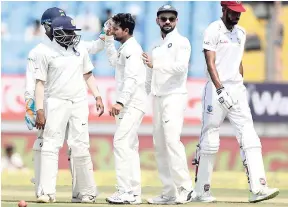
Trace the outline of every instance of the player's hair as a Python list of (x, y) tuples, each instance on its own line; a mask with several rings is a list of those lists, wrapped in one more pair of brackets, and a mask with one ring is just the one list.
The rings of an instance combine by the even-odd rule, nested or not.
[(135, 26), (135, 22), (130, 13), (119, 13), (115, 15), (112, 18), (113, 22), (118, 25), (123, 29), (121, 30), (125, 30), (127, 27), (129, 30), (128, 34), (133, 35), (133, 33)]

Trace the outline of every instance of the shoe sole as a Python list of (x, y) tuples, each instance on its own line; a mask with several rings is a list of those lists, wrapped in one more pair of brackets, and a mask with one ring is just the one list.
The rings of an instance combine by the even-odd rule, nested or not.
[(279, 193), (279, 190), (266, 197), (258, 200), (252, 201), (248, 201), (251, 203), (255, 203), (260, 202), (266, 200), (272, 199), (276, 197)]
[(106, 198), (106, 202), (110, 203), (111, 204), (120, 204), (118, 205), (125, 204), (129, 204), (134, 205), (139, 203), (129, 202), (130, 201), (119, 202), (111, 201)]
[[(157, 205), (173, 205), (178, 204), (176, 202), (164, 203), (159, 203), (151, 202), (147, 201), (148, 204)], [(179, 204), (180, 204), (180, 203), (179, 202)]]

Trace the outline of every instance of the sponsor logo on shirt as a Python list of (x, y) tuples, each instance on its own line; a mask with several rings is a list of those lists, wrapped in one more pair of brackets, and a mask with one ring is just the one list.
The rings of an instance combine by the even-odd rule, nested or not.
[(224, 44), (229, 42), (227, 41), (229, 40), (220, 40), (219, 42)]

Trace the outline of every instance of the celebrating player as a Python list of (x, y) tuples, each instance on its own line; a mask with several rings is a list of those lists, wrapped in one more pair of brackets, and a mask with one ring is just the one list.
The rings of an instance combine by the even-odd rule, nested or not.
[[(47, 43), (53, 40), (53, 36), (51, 32), (51, 24), (53, 20), (57, 17), (62, 16), (66, 16), (65, 12), (61, 9), (54, 7), (46, 10), (43, 14), (41, 19), (41, 23), (44, 27), (46, 31), (47, 38), (41, 43), (31, 50), (28, 57), (28, 61), (26, 73), (26, 88), (25, 92), (26, 110), (25, 121), (27, 126), (29, 130), (32, 130), (35, 125), (36, 114), (35, 107), (34, 99), (35, 84), (36, 80), (34, 75), (35, 73), (35, 58), (45, 45)], [(39, 130), (38, 134), (33, 146), (34, 176), (35, 176), (33, 180), (35, 184), (35, 194), (37, 194), (37, 190), (39, 185), (39, 178), (41, 158), (41, 154), (42, 138), (43, 130)], [(99, 39), (95, 41), (86, 42), (82, 41), (80, 42), (85, 45), (86, 48), (90, 54), (94, 54), (100, 51), (104, 48), (104, 40)], [(70, 151), (68, 152), (69, 158), (68, 158), (69, 162), (73, 180), (72, 185), (73, 185), (72, 196), (72, 202), (80, 202), (79, 193), (77, 187), (76, 176), (73, 169), (73, 160), (70, 156)], [(99, 116), (103, 115), (104, 110), (104, 106), (102, 102), (101, 95), (96, 98), (96, 105), (99, 112)], [(66, 134), (66, 140), (68, 135)]]
[[(78, 190), (82, 197), (80, 202), (94, 202), (97, 195), (97, 191), (94, 180), (93, 173), (93, 166), (89, 150), (88, 116), (89, 112), (85, 82), (95, 98), (100, 96), (94, 83), (95, 81), (92, 72), (93, 66), (91, 62), (86, 48), (82, 44), (78, 44), (80, 40), (80, 35), (75, 35), (76, 27), (73, 19), (67, 16), (61, 16), (56, 18), (52, 21), (50, 33), (52, 31), (53, 40), (43, 46), (41, 50), (35, 55), (35, 68), (36, 86), (35, 93), (37, 114), (36, 121), (36, 129), (43, 129), (43, 145), (41, 149), (41, 159), (39, 188), (37, 193), (38, 197), (37, 202), (51, 202), (55, 201), (56, 187), (56, 180), (58, 169), (58, 156), (59, 150), (63, 145), (66, 127), (69, 123), (68, 135), (69, 134), (67, 142), (70, 149), (76, 175)], [(45, 94), (46, 98), (44, 107), (44, 83), (45, 85)]]
[(252, 195), (248, 201), (253, 203), (273, 198), (278, 195), (279, 190), (275, 188), (268, 188), (263, 164), (260, 140), (254, 128), (251, 114), (247, 99), (246, 89), (243, 83), (243, 71), (242, 60), (246, 36), (245, 30), (237, 24), (241, 16), (241, 12), (245, 12), (245, 9), (241, 3), (236, 1), (221, 1), (223, 15), (221, 19), (210, 24), (206, 30), (204, 35), (203, 48), (210, 80), (206, 84), (202, 100), (203, 109), (202, 113), (203, 115), (201, 135), (194, 162), (198, 166), (196, 169), (196, 183), (195, 190), (196, 196), (192, 201), (208, 202), (212, 202), (216, 200), (210, 193), (211, 178), (216, 154), (218, 151), (220, 142), (219, 137), (219, 128), (226, 116), (229, 119), (236, 133), (236, 137), (239, 144), (243, 164), (246, 169), (249, 184)]
[(157, 46), (153, 49), (151, 58), (144, 52), (143, 57), (145, 63), (149, 68), (150, 71), (149, 78), (152, 74), (151, 90), (154, 99), (153, 116), (154, 121), (153, 126), (153, 140), (156, 153), (156, 159), (161, 180), (164, 187), (162, 195), (154, 198), (148, 199), (148, 203), (155, 204), (165, 204), (186, 203), (191, 200), (192, 186), (192, 182), (189, 173), (184, 146), (180, 140), (180, 137), (183, 125), (184, 115), (187, 104), (187, 92), (186, 83), (188, 72), (188, 65), (191, 52), (191, 48), (189, 40), (178, 33), (176, 26), (178, 21), (177, 17), (178, 13), (176, 9), (169, 5), (165, 5), (159, 8), (156, 21), (160, 28), (162, 37)]
[[(121, 204), (125, 203), (134, 204), (141, 204), (141, 185), (140, 162), (138, 150), (139, 142), (137, 132), (142, 120), (146, 106), (147, 100), (147, 95), (145, 87), (146, 75), (146, 70), (141, 57), (143, 50), (139, 44), (133, 36), (133, 32), (135, 25), (134, 19), (132, 18), (131, 14), (120, 13), (112, 17), (111, 26), (107, 31), (105, 39), (105, 47), (110, 64), (115, 68), (115, 77), (117, 84), (116, 92), (117, 92), (116, 102), (109, 111), (110, 115), (116, 118), (117, 129), (114, 136), (114, 152), (118, 191), (106, 199), (108, 203), (116, 203)], [(116, 51), (114, 44), (114, 39), (122, 44), (120, 48)]]

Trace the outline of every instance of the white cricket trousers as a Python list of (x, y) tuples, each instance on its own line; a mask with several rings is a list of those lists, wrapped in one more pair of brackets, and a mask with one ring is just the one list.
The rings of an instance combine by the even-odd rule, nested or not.
[(115, 117), (116, 121), (117, 127), (114, 137), (113, 143), (114, 147), (114, 153), (116, 174), (117, 180), (118, 190), (125, 192), (129, 192), (133, 191), (134, 195), (141, 195), (141, 173), (140, 169), (139, 146), (139, 141), (137, 132), (144, 116), (144, 112), (140, 110), (133, 107), (124, 107), (120, 112), (120, 114)]
[(155, 151), (155, 155), (157, 163), (160, 178), (163, 185), (163, 190), (162, 194), (166, 196), (171, 196), (178, 197), (178, 188), (182, 187), (189, 191), (192, 190), (192, 183), (189, 172), (188, 168), (186, 155), (184, 146), (180, 139), (181, 134), (183, 125), (184, 117), (185, 110), (187, 105), (187, 94), (169, 94), (171, 95), (161, 96), (162, 97), (154, 96), (153, 99), (153, 140)]
[[(78, 163), (86, 164), (88, 171), (85, 173), (93, 174), (93, 168), (91, 158), (89, 151), (89, 144), (88, 121), (89, 109), (87, 100), (81, 101), (76, 103), (71, 101), (54, 98), (48, 98), (45, 110), (46, 116), (46, 122), (43, 134), (43, 145), (41, 151), (40, 185), (39, 183), (38, 195), (48, 194), (52, 195), (56, 193), (56, 179), (58, 171), (58, 156), (60, 148), (62, 147), (64, 142), (67, 124), (69, 124), (67, 144), (71, 150), (71, 156), (77, 160), (86, 160)], [(90, 187), (93, 195), (95, 191), (94, 187), (95, 185), (93, 180)], [(84, 189), (83, 185), (78, 188)], [(84, 178), (80, 178), (77, 178), (78, 181)], [(89, 195), (89, 191), (84, 193)], [(86, 184), (85, 188), (88, 188)]]
[(215, 160), (215, 155), (218, 151), (220, 143), (219, 134), (220, 125), (221, 125), (226, 117), (228, 118), (235, 131), (236, 138), (240, 146), (241, 157), (244, 165), (247, 171), (248, 181), (252, 192), (257, 193), (266, 184), (266, 180), (262, 156), (260, 140), (254, 128), (251, 114), (248, 102), (246, 88), (242, 82), (238, 83), (223, 83), (226, 90), (232, 98), (235, 103), (232, 108), (228, 111), (223, 108), (222, 107), (217, 98), (216, 88), (212, 82), (208, 81), (205, 87), (202, 100), (202, 105), (203, 109), (202, 114), (203, 118), (200, 140), (196, 153), (196, 158), (199, 162), (198, 173), (196, 168), (196, 181), (195, 190), (198, 194), (202, 194), (207, 191), (209, 191), (212, 173)]

